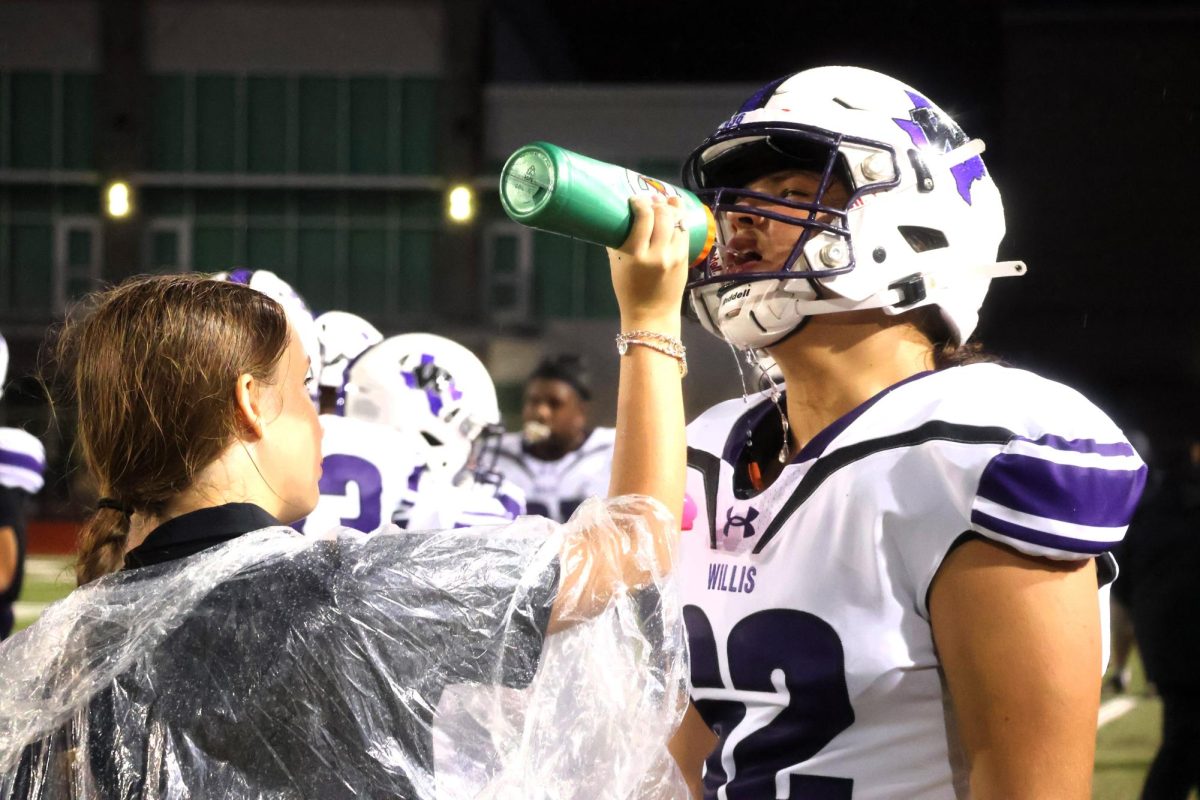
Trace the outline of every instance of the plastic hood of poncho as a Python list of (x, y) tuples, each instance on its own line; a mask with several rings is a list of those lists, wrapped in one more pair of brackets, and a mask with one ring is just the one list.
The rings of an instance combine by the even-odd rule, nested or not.
[(688, 792), (666, 748), (687, 704), (685, 631), (672, 565), (678, 524), (658, 502), (635, 496), (585, 503), (565, 525), (525, 516), (508, 525), (435, 532), (390, 531), (368, 536), (344, 529), (315, 540), (280, 526), (250, 533), (189, 558), (105, 576), (49, 607), (35, 624), (0, 646), (0, 798), (398, 797), (402, 798), (686, 798)]

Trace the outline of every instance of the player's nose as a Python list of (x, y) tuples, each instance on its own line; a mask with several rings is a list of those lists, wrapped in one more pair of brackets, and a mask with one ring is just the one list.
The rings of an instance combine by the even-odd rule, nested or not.
[(729, 214), (727, 219), (734, 231), (739, 231), (749, 229), (762, 224), (766, 220), (762, 216), (746, 211), (736, 211)]

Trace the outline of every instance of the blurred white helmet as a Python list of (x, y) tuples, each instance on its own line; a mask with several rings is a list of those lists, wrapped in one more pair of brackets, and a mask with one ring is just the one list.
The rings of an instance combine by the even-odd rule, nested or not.
[[(321, 347), (316, 324), (308, 305), (300, 295), (285, 281), (269, 270), (236, 269), (231, 271), (213, 274), (212, 279), (246, 285), (272, 298), (282, 305), (287, 315), (289, 323), (299, 336), (305, 351), (311, 360), (313, 372), (319, 372), (321, 365)], [(311, 385), (311, 393), (316, 403), (320, 389), (315, 380)]]
[(6, 382), (9, 359), (9, 353), (7, 343), (2, 334), (0, 334), (0, 397), (2, 397)]
[(461, 480), (465, 475), (484, 479), (491, 467), (502, 430), (495, 387), (483, 363), (468, 349), (451, 340), (431, 334), (413, 333), (390, 337), (365, 351), (351, 363), (346, 375), (344, 413), (348, 417), (387, 425), (403, 433), (418, 432), (429, 447), (425, 459), (429, 472), (447, 480)]
[(352, 313), (334, 310), (326, 312), (318, 316), (315, 321), (320, 342), (321, 356), (319, 386), (341, 390), (345, 382), (346, 369), (352, 361), (368, 348), (382, 341), (383, 337), (380, 331), (364, 319)]
[[(880, 73), (853, 67), (822, 67), (797, 73), (764, 86), (692, 153), (684, 165), (684, 182), (711, 205), (718, 225), (717, 246), (702, 273), (689, 283), (691, 299), (702, 324), (713, 333), (742, 348), (768, 348), (799, 329), (811, 315), (877, 308), (895, 315), (925, 305), (937, 305), (955, 342), (965, 341), (977, 325), (978, 313), (992, 277), (1023, 274), (1024, 264), (995, 261), (1005, 227), (1000, 195), (982, 160), (983, 142), (969, 138), (945, 112), (912, 87)], [(767, 270), (742, 268), (764, 257), (754, 251), (747, 229), (765, 219), (797, 226), (800, 234), (788, 258)], [(815, 197), (779, 196), (744, 189), (750, 182), (786, 170), (799, 170), (817, 176)], [(848, 191), (848, 201), (834, 203), (828, 190), (837, 181)]]

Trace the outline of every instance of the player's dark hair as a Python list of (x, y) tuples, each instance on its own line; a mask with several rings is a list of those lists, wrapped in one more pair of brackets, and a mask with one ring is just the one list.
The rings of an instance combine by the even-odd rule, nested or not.
[(906, 313), (904, 317), (911, 321), (917, 330), (930, 341), (933, 347), (934, 370), (938, 370), (975, 363), (1002, 363), (1002, 359), (985, 351), (981, 342), (972, 340), (962, 343), (957, 342), (940, 310), (935, 306), (925, 306)]
[[(982, 344), (977, 341), (958, 342), (941, 311), (935, 306), (925, 306), (906, 313), (902, 316), (911, 321), (919, 332), (926, 337), (933, 346), (934, 370), (976, 363), (996, 363), (1002, 360), (984, 351)], [(913, 226), (900, 226), (899, 231), (913, 250), (917, 253), (947, 247), (947, 239), (940, 230)]]
[(591, 377), (583, 358), (576, 354), (569, 354), (565, 353), (549, 357), (540, 362), (529, 376), (528, 381), (536, 379), (545, 379), (562, 381), (571, 386), (583, 401), (590, 401), (592, 396), (591, 385)]
[(122, 567), (132, 513), (160, 515), (171, 498), (192, 486), (198, 473), (215, 460), (238, 433), (235, 390), (238, 377), (244, 373), (268, 384), (289, 343), (289, 327), (283, 308), (271, 298), (244, 285), (215, 281), (199, 275), (137, 277), (85, 300), (90, 310), (67, 323), (55, 347), (64, 400), (76, 403), (78, 424), (78, 442), (85, 464), (106, 504), (83, 523), (78, 536), (77, 582), (81, 585)]

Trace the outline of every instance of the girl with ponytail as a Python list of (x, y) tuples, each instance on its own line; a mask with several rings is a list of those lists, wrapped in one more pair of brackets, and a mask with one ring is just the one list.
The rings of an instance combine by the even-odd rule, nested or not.
[(319, 423), (307, 395), (310, 365), (279, 303), (244, 285), (214, 281), (199, 275), (134, 279), (104, 294), (91, 314), (67, 327), (59, 343), (59, 365), (73, 365), (69, 391), (78, 410), (78, 441), (84, 461), (102, 494), (95, 513), (82, 526), (78, 541), (77, 581), (81, 585), (124, 567), (127, 557), (157, 526), (188, 512), (233, 501), (255, 504), (279, 522), (289, 523), (305, 516), (315, 503), (319, 463)]
[[(682, 797), (666, 744), (686, 702), (682, 611), (669, 582), (683, 498), (683, 347), (623, 346), (611, 501), (589, 501), (566, 526), (530, 516), (506, 526), (365, 535), (350, 530), (308, 539), (287, 525), (305, 517), (318, 502), (321, 428), (306, 385), (311, 366), (282, 306), (251, 288), (194, 276), (138, 278), (98, 295), (91, 313), (66, 328), (58, 363), (70, 366), (81, 454), (102, 498), (79, 534), (78, 589), (0, 649), (0, 798), (192, 796), (293, 798), (535, 796), (594, 796), (597, 769), (609, 797)], [(636, 224), (625, 247), (609, 255), (624, 328), (638, 342), (676, 341), (688, 250), (677, 203), (635, 201)], [(330, 486), (328, 493), (350, 495), (352, 486)]]

